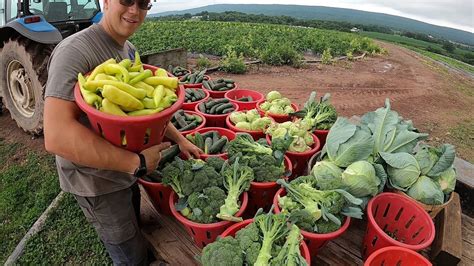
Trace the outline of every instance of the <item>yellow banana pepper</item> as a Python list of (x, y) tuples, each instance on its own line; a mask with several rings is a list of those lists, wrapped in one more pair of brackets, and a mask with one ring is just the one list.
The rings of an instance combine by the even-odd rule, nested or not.
[(87, 90), (95, 92), (98, 88), (104, 87), (106, 85), (111, 85), (133, 96), (138, 99), (142, 99), (146, 96), (146, 92), (144, 89), (138, 88), (135, 87), (126, 83), (118, 81), (106, 80), (100, 80), (96, 81), (87, 81), (84, 87)]
[(174, 90), (178, 88), (178, 78), (176, 77), (160, 77), (154, 76), (145, 79), (144, 82), (152, 86), (155, 86), (162, 85), (169, 88)]
[(161, 108), (150, 109), (146, 109), (130, 112), (127, 114), (130, 116), (138, 116), (154, 114), (159, 112), (163, 110), (163, 108), (159, 107)]
[(88, 75), (87, 81), (91, 81), (94, 80), (97, 74), (104, 73), (104, 66), (112, 63), (116, 63), (115, 59), (112, 58), (108, 60), (94, 68), (94, 69), (89, 76)]
[(113, 75), (113, 74), (117, 75), (117, 74), (121, 76), (122, 80), (126, 83), (128, 83), (130, 80), (129, 74), (126, 68), (118, 64), (107, 64), (103, 67), (106, 74)]
[(144, 106), (138, 99), (114, 86), (110, 85), (104, 85), (103, 89), (102, 90), (102, 96), (112, 102), (116, 104), (124, 107), (128, 109), (140, 110), (144, 108)]
[(153, 76), (153, 74), (151, 70), (147, 69), (148, 70), (143, 70), (145, 71), (141, 73), (129, 81), (129, 84), (133, 85), (134, 84), (143, 80), (149, 77)]
[(105, 97), (102, 101), (102, 105), (100, 109), (100, 111), (110, 114), (114, 115), (123, 116), (127, 116), (127, 114), (121, 110), (119, 106), (114, 103), (110, 101), (106, 98)]
[(158, 85), (155, 89), (153, 97), (155, 105), (158, 107), (165, 94), (165, 89), (163, 85)]
[(138, 88), (143, 89), (146, 91), (146, 97), (152, 98), (153, 97), (153, 93), (155, 89), (154, 87), (147, 84), (142, 81), (140, 81), (136, 83), (135, 82), (134, 87)]

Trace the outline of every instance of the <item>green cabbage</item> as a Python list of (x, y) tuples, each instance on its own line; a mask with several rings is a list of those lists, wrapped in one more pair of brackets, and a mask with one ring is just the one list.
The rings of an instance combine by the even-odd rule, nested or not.
[(349, 193), (358, 198), (369, 196), (373, 196), (377, 194), (379, 185), (381, 181), (376, 175), (376, 172), (372, 164), (366, 161), (358, 161), (349, 165), (342, 174), (342, 182), (346, 188)]
[(439, 177), (435, 178), (435, 180), (440, 186), (440, 187), (444, 194), (448, 194), (454, 191), (456, 183), (456, 173), (455, 168), (451, 167), (445, 171), (441, 173)]
[(235, 128), (236, 127), (240, 129), (247, 130), (251, 130), (251, 124), (247, 122), (237, 122), (239, 123), (235, 124)]
[(430, 178), (426, 176), (420, 176), (416, 182), (412, 185), (406, 193), (411, 197), (422, 203), (429, 205), (439, 205), (444, 203), (444, 195), (439, 185)]
[(412, 155), (404, 152), (400, 153), (391, 153), (381, 152), (380, 154), (381, 156), (387, 164), (387, 172), (390, 184), (395, 188), (400, 190), (405, 191), (416, 182), (421, 173), (420, 167), (415, 157)]
[(266, 96), (266, 101), (271, 102), (274, 100), (279, 99), (283, 98), (282, 97), (280, 93), (281, 92), (275, 91), (270, 91)]
[(237, 124), (239, 122), (247, 122), (247, 117), (245, 113), (243, 112), (232, 112), (229, 117), (232, 123)]

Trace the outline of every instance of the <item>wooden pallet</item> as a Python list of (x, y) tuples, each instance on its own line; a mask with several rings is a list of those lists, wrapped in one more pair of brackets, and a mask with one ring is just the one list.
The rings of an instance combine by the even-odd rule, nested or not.
[[(171, 217), (163, 216), (157, 213), (152, 204), (145, 191), (142, 188), (141, 214), (142, 222), (142, 233), (152, 246), (158, 261), (155, 265), (199, 265), (195, 258), (196, 254), (200, 254), (200, 249), (194, 245), (193, 241), (179, 222)], [(360, 248), (365, 232), (366, 220), (355, 220), (351, 225), (347, 232), (337, 239), (330, 242), (321, 250), (316, 259), (311, 262), (315, 265), (363, 265)], [(474, 219), (462, 214), (462, 221), (463, 250), (460, 265), (465, 266), (470, 266), (474, 265)], [(430, 248), (421, 252), (425, 257), (429, 258)]]

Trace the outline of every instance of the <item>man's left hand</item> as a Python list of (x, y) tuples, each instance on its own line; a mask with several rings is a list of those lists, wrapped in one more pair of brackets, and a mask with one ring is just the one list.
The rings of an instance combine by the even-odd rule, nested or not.
[(196, 146), (187, 139), (185, 138), (183, 138), (178, 144), (181, 152), (185, 155), (188, 159), (192, 157), (197, 158), (199, 158), (199, 155), (203, 153), (203, 151)]

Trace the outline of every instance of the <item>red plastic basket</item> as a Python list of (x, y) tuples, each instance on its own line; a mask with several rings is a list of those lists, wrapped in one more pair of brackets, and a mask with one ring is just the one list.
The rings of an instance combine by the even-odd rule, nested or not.
[[(191, 221), (184, 217), (181, 213), (176, 210), (174, 206), (178, 199), (177, 194), (173, 191), (169, 198), (169, 206), (174, 217), (181, 223), (182, 223), (188, 233), (193, 239), (198, 247), (203, 248), (208, 244), (214, 242), (216, 238), (230, 226), (234, 223), (230, 221), (222, 221), (214, 223), (208, 224), (203, 224)], [(247, 206), (248, 201), (248, 197), (247, 192), (243, 192), (240, 197), (241, 205), (241, 209), (234, 215), (237, 217), (241, 217), (245, 210)]]
[[(275, 193), (280, 189), (280, 185), (275, 182), (256, 182), (252, 181), (248, 192), (249, 196), (249, 201), (246, 212), (244, 217), (254, 217), (255, 213), (259, 208), (263, 208), (267, 212), (272, 206)], [(291, 162), (287, 156), (284, 157), (285, 170), (291, 171), (292, 167)]]
[[(184, 88), (200, 88), (202, 87), (202, 83), (183, 83)], [(207, 80), (211, 80), (211, 77), (207, 75), (204, 75), (204, 79)]]
[[(367, 228), (363, 243), (362, 255), (364, 259), (380, 248), (391, 246), (397, 246), (406, 248), (417, 251), (425, 248), (432, 244), (435, 234), (435, 228), (431, 217), (413, 200), (398, 194), (385, 192), (378, 195), (370, 200), (368, 204), (367, 211), (368, 221)], [(389, 236), (386, 232), (393, 234), (399, 241)]]
[(202, 123), (197, 127), (193, 129), (185, 131), (179, 132), (184, 136), (185, 136), (189, 134), (193, 133), (200, 129), (204, 128), (206, 123), (206, 119), (201, 113), (197, 113), (197, 112), (185, 110), (185, 114), (192, 115), (197, 115), (202, 119)]
[[(192, 133), (193, 134), (198, 133), (202, 134), (207, 132), (210, 131), (217, 131), (222, 136), (226, 136), (228, 139), (228, 141), (235, 139), (236, 133), (228, 129), (224, 128), (214, 127), (204, 127)], [(200, 154), (200, 159), (205, 160), (210, 157), (220, 157), (224, 159), (227, 159), (227, 153), (222, 153), (220, 154)]]
[(152, 202), (153, 205), (157, 212), (164, 215), (170, 216), (172, 215), (171, 211), (169, 207), (169, 198), (173, 188), (167, 186), (160, 183), (149, 182), (138, 177), (138, 182), (142, 185)]
[[(220, 127), (224, 128), (226, 125), (226, 117), (230, 115), (230, 113), (224, 114), (215, 115), (209, 114), (204, 113), (199, 110), (199, 106), (200, 104), (204, 104), (204, 102), (197, 105), (195, 107), (195, 111), (203, 115), (206, 119), (206, 127)], [(239, 110), (239, 106), (234, 103), (231, 104), (233, 104), (235, 108), (234, 112)]]
[(224, 91), (218, 91), (208, 90), (203, 86), (202, 85), (202, 89), (206, 90), (210, 93), (210, 97), (217, 99), (218, 98), (224, 98), (226, 93), (231, 91), (239, 89), (237, 83), (234, 83), (234, 88)]
[(378, 250), (371, 254), (365, 262), (363, 266), (379, 266), (388, 265), (411, 266), (432, 266), (431, 262), (420, 254), (416, 252), (406, 248), (393, 246), (389, 246)]
[[(224, 97), (230, 100), (230, 102), (236, 103), (239, 106), (239, 110), (248, 110), (255, 109), (256, 107), (257, 102), (263, 99), (264, 95), (256, 91), (247, 89), (231, 89), (233, 90), (227, 91), (224, 95)], [(237, 99), (244, 97), (248, 97), (248, 96), (252, 97), (253, 101), (245, 102), (241, 101), (237, 101)]]
[(198, 101), (192, 102), (191, 103), (183, 102), (183, 104), (182, 109), (191, 111), (195, 111), (195, 109), (196, 105), (206, 101), (210, 96), (209, 92), (208, 91), (203, 89), (204, 92), (206, 96), (202, 99)]
[[(305, 241), (309, 248), (312, 258), (315, 258), (319, 249), (323, 247), (327, 242), (336, 238), (340, 236), (345, 232), (346, 232), (350, 225), (351, 220), (350, 217), (346, 217), (344, 222), (340, 228), (336, 231), (330, 233), (322, 234), (315, 233), (302, 230), (301, 231)], [(282, 197), (286, 195), (286, 191), (283, 187), (276, 192), (273, 200), (274, 210), (275, 213), (280, 213), (281, 211), (278, 202), (278, 197)]]
[[(265, 115), (270, 117), (274, 119), (277, 123), (281, 123), (292, 120), (290, 119), (292, 118), (288, 115), (285, 115), (273, 114), (265, 111), (260, 108), (260, 106), (264, 101), (265, 103), (265, 99), (262, 100), (258, 102), (257, 102), (256, 106), (257, 110), (262, 114), (260, 115)], [(291, 104), (291, 105), (295, 111), (295, 112), (299, 110), (297, 105), (292, 103)]]
[(326, 139), (329, 132), (329, 130), (315, 130), (313, 133), (316, 135), (320, 142), (320, 146), (321, 148), (324, 147), (325, 143), (326, 143)]
[[(320, 145), (319, 139), (313, 134), (311, 134), (313, 138), (314, 142), (314, 144), (312, 145), (310, 150), (301, 153), (288, 151), (285, 153), (291, 161), (293, 166), (292, 171), (292, 177), (303, 175), (306, 171), (308, 162), (313, 155), (320, 150), (321, 146)], [(271, 137), (270, 135), (266, 135), (267, 142), (271, 145)]]
[[(223, 237), (230, 236), (235, 237), (236, 233), (241, 229), (245, 228), (248, 225), (253, 222), (253, 219), (248, 219), (241, 222), (235, 224), (227, 228), (220, 236), (220, 237), (225, 238)], [(307, 265), (311, 265), (311, 258), (308, 247), (304, 241), (301, 241), (300, 250), (301, 254), (306, 261)]]
[[(231, 130), (237, 133), (238, 132), (242, 132), (250, 134), (254, 140), (257, 140), (261, 138), (265, 138), (266, 134), (262, 131), (250, 130), (246, 130), (238, 128), (234, 125), (230, 119), (230, 115), (226, 117), (226, 126)], [(269, 118), (272, 120), (273, 120), (270, 116)]]
[[(178, 86), (176, 92), (179, 99), (173, 105), (161, 112), (155, 114), (135, 117), (130, 116), (124, 117), (111, 115), (100, 111), (90, 106), (83, 100), (78, 83), (75, 84), (74, 93), (76, 103), (82, 111), (86, 113), (92, 127), (95, 132), (103, 137), (113, 144), (133, 152), (140, 152), (145, 149), (160, 143), (162, 140), (169, 122), (173, 114), (180, 109), (184, 101), (185, 94), (183, 86)], [(154, 72), (159, 68), (148, 65), (143, 65), (145, 69), (149, 69)], [(126, 145), (122, 145), (122, 138), (126, 138)]]

